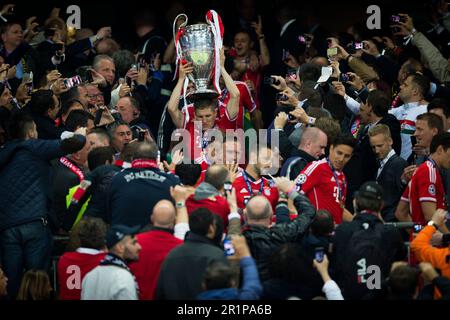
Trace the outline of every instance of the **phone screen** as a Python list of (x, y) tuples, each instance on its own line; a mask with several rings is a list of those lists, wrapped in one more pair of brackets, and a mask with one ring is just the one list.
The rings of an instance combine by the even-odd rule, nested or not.
[(235, 250), (233, 246), (230, 238), (228, 236), (226, 239), (225, 237), (224, 243), (223, 241), (225, 255), (227, 256), (231, 256), (235, 254)]
[(316, 248), (315, 253), (315, 260), (320, 263), (321, 262), (323, 261), (324, 257), (324, 248), (320, 247), (318, 248)]
[(336, 48), (331, 48), (327, 49), (327, 56), (330, 57), (334, 56), (338, 54), (338, 49)]

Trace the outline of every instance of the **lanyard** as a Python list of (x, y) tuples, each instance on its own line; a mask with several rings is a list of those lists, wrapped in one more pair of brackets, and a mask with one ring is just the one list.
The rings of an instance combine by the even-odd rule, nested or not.
[[(251, 196), (253, 196), (253, 190), (250, 183), (249, 179), (246, 172), (244, 171), (243, 170), (242, 174), (245, 182), (247, 186), (247, 188)], [(262, 194), (264, 185), (264, 180), (261, 176), (261, 180), (259, 194)]]
[(342, 189), (338, 178), (338, 177), (335, 170), (331, 164), (329, 160), (329, 158), (327, 158), (327, 162), (331, 170), (335, 180), (336, 184), (338, 188), (338, 195), (340, 203), (342, 208), (344, 207), (343, 200), (343, 191), (346, 187), (345, 181), (343, 182)]
[(80, 182), (84, 180), (84, 175), (81, 169), (74, 165), (70, 160), (65, 157), (61, 157), (60, 159), (60, 163), (66, 167), (75, 174), (77, 175), (80, 181)]
[(155, 160), (149, 160), (135, 159), (137, 160), (133, 160), (131, 165), (133, 169), (134, 168), (159, 168)]

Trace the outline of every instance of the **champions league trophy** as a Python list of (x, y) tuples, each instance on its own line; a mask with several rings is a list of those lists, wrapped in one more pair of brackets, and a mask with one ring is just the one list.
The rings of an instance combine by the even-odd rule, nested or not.
[[(223, 27), (220, 18), (215, 11), (212, 10), (207, 13), (206, 17), (207, 23), (187, 25), (188, 19), (185, 14), (181, 14), (176, 17), (174, 23), (174, 38), (177, 54), (177, 66), (182, 63), (192, 62), (193, 70), (185, 84), (185, 95), (187, 88), (187, 84), (189, 80), (195, 84), (195, 90), (187, 95), (199, 95), (218, 96), (220, 93), (219, 83), (220, 73), (220, 50), (222, 46)], [(177, 22), (182, 16), (185, 20), (178, 28), (175, 34), (175, 29)], [(214, 91), (210, 86), (212, 81), (215, 88)]]

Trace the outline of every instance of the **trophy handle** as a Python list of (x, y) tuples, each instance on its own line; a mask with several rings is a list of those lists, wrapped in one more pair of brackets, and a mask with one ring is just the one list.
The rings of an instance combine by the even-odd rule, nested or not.
[[(174, 18), (173, 27), (173, 39), (175, 40), (178, 29), (186, 26), (188, 22), (188, 18), (187, 15), (182, 13), (182, 14), (177, 15), (175, 19)], [(177, 22), (181, 17), (184, 17), (185, 20), (186, 21), (179, 26), (181, 27), (177, 28), (176, 29)]]

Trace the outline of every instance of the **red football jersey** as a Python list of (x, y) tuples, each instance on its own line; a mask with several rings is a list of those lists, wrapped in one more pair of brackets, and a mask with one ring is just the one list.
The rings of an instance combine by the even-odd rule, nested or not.
[(221, 196), (217, 196), (210, 198), (199, 200), (195, 200), (193, 194), (186, 200), (186, 206), (189, 215), (196, 210), (200, 208), (204, 208), (208, 209), (213, 213), (221, 217), (222, 217), (224, 225), (226, 231), (228, 224), (228, 216), (230, 213), (230, 209), (228, 204), (227, 199)]
[(446, 209), (445, 191), (440, 173), (431, 161), (427, 160), (417, 169), (402, 196), (402, 200), (409, 202), (410, 212), (413, 222), (419, 224), (426, 225), (427, 221), (426, 221), (422, 211), (421, 204), (423, 202), (436, 202), (436, 209)]
[[(203, 133), (194, 125), (194, 109), (193, 104), (187, 106), (187, 111), (189, 115), (189, 121), (184, 128), (189, 132), (190, 136), (190, 151), (191, 153), (190, 158), (194, 159), (199, 157), (203, 148), (203, 139), (207, 140)], [(228, 129), (234, 130), (236, 126), (236, 119), (230, 120), (227, 110), (225, 106), (219, 106), (219, 110), (218, 110), (214, 128), (222, 131), (223, 132)]]
[(279, 194), (278, 189), (270, 184), (269, 180), (263, 177), (255, 182), (247, 173), (248, 181), (253, 192), (250, 192), (244, 177), (243, 173), (241, 171), (233, 183), (233, 186), (236, 190), (237, 205), (239, 209), (244, 209), (248, 200), (253, 196), (259, 194), (262, 186), (262, 193), (269, 201), (273, 209), (273, 213), (275, 214), (276, 206), (278, 202), (279, 198)]
[(308, 197), (314, 207), (318, 210), (327, 210), (333, 217), (335, 224), (342, 224), (343, 208), (340, 204), (345, 204), (347, 188), (347, 184), (345, 176), (343, 172), (334, 171), (338, 179), (338, 184), (336, 181), (332, 170), (326, 159), (322, 159), (311, 163), (304, 169), (296, 179), (296, 183), (304, 194)]
[[(254, 100), (248, 87), (245, 82), (235, 81), (235, 83), (238, 88), (240, 92), (240, 98), (239, 109), (236, 122), (236, 129), (243, 129), (244, 119), (244, 112), (245, 112), (244, 108), (250, 112), (250, 113), (254, 111), (257, 107), (257, 106)], [(226, 106), (230, 99), (230, 95), (227, 89), (223, 89), (221, 95), (219, 98), (219, 104), (222, 106)]]

